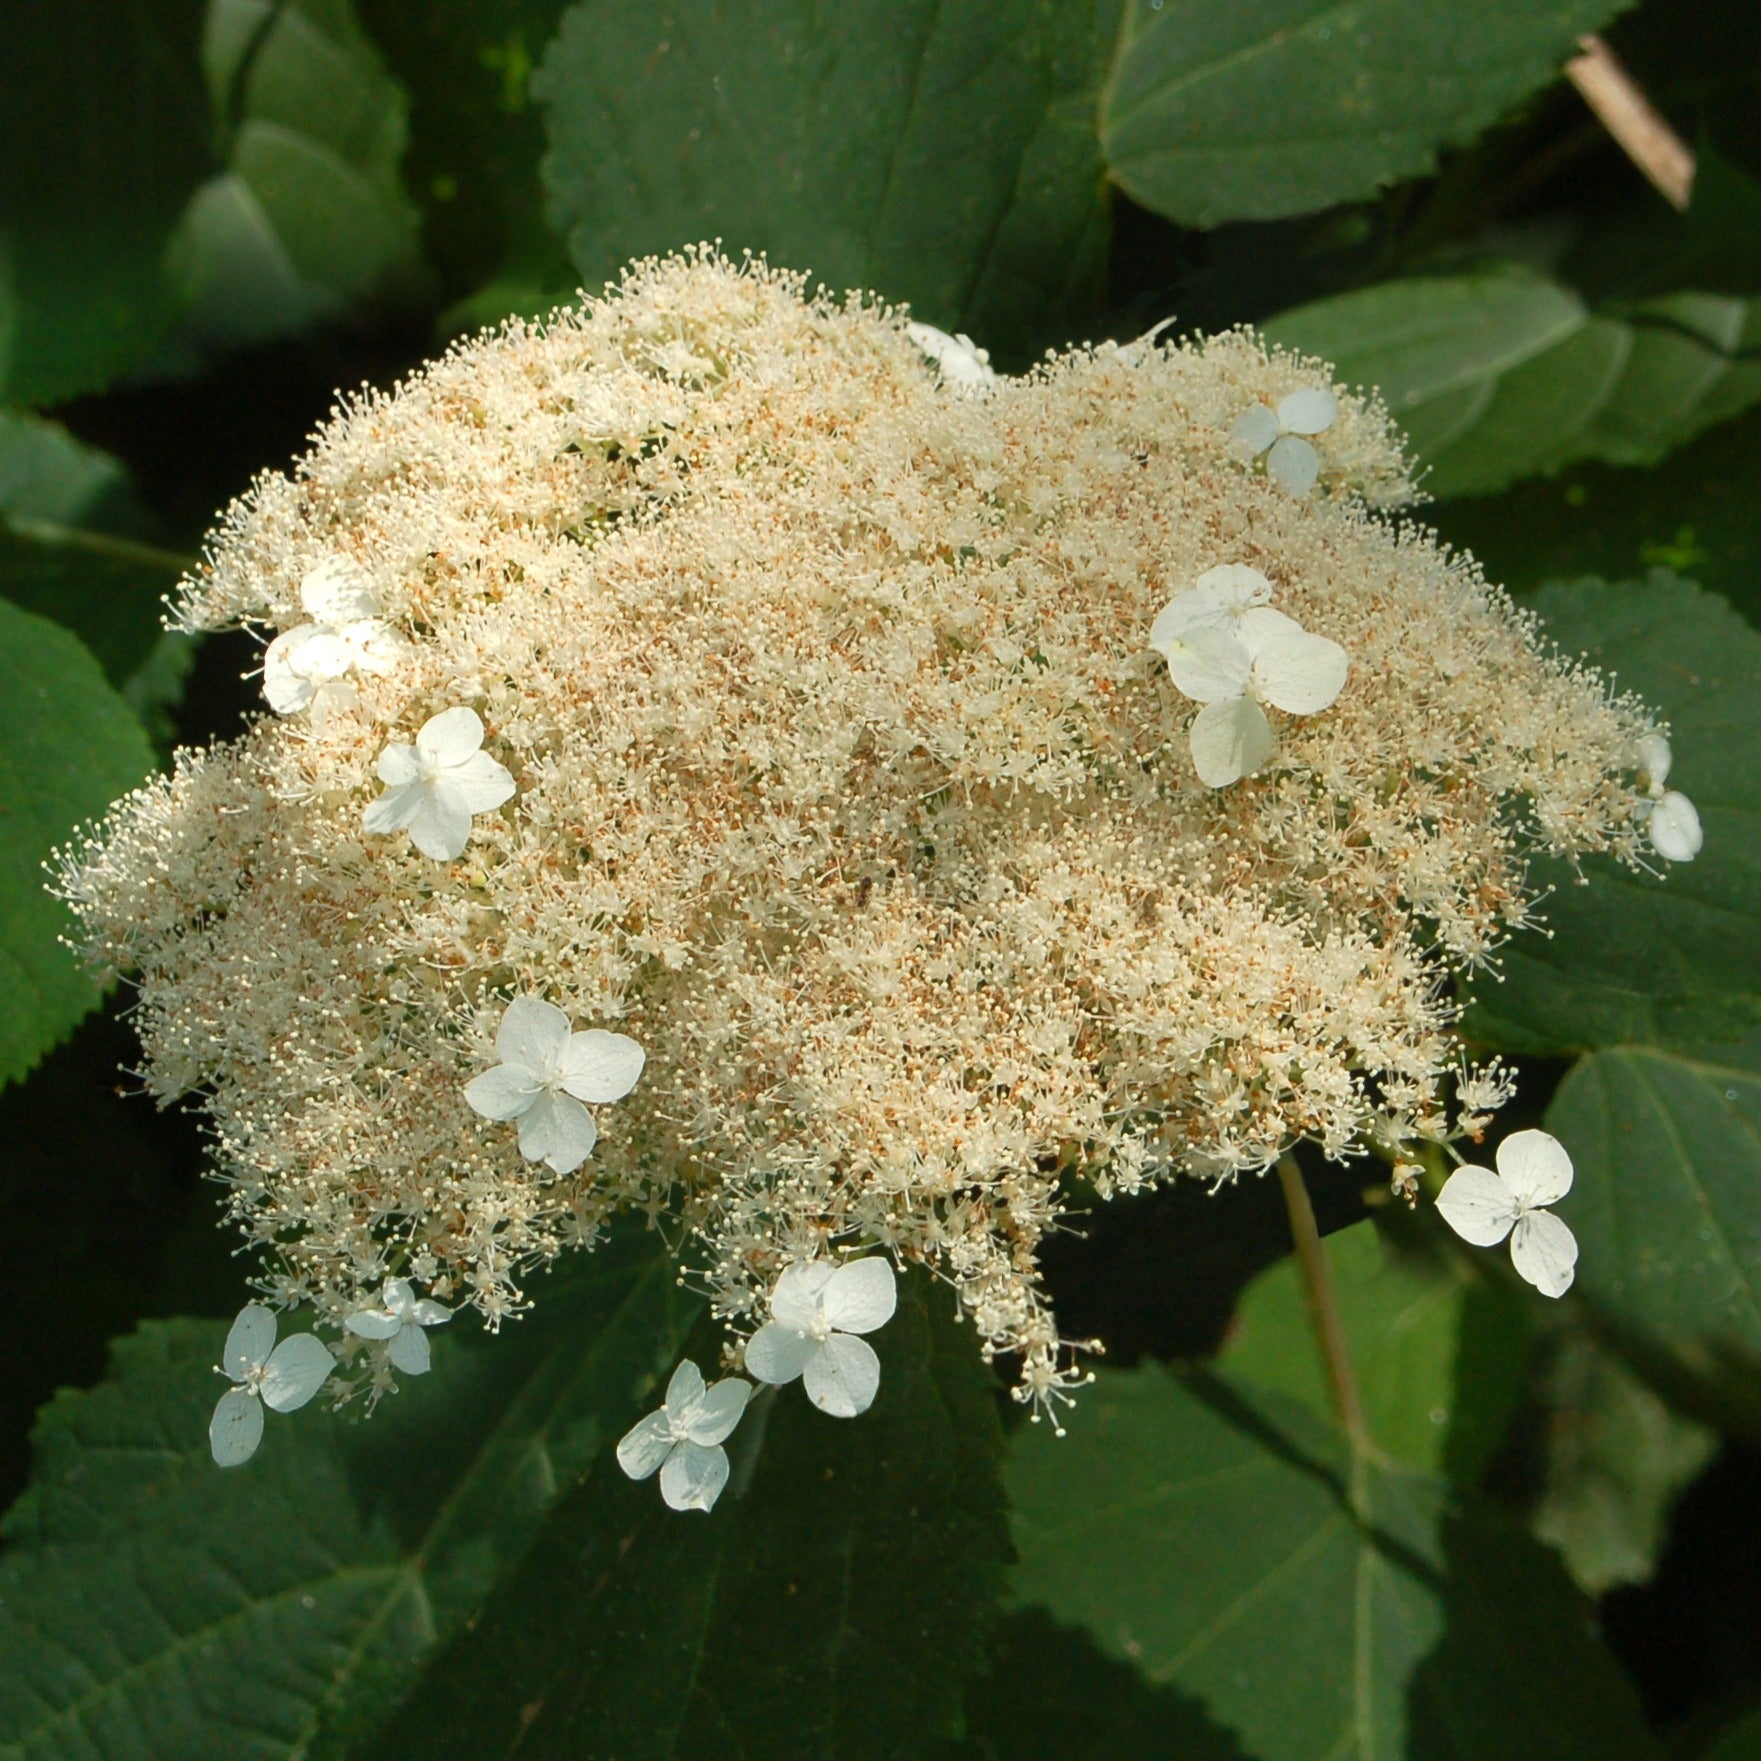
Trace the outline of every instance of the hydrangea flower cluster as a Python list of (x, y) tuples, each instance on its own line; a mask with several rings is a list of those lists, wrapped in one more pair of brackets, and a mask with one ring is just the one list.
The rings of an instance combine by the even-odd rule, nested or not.
[[(1462, 1075), (1447, 984), (1528, 918), (1530, 852), (1691, 855), (1646, 709), (1564, 656), (1466, 558), (1387, 518), (1414, 490), (1385, 410), (1326, 384), (1321, 364), (1266, 352), (1250, 334), (1077, 350), (1005, 379), (957, 337), (928, 359), (902, 314), (860, 299), (806, 298), (796, 277), (704, 253), (640, 265), (605, 299), (462, 345), (398, 388), (341, 407), (290, 476), (264, 478), (230, 511), (176, 610), (181, 628), (265, 627), (272, 715), (123, 800), (63, 870), (92, 964), (132, 975), (152, 1092), (204, 1099), (236, 1221), (262, 1253), (265, 1299), (309, 1303), (337, 1344), (334, 1387), (380, 1390), (441, 1311), (475, 1308), (492, 1326), (524, 1306), (526, 1276), (634, 1208), (676, 1216), (729, 1335), (728, 1364), (854, 1413), (875, 1393), (865, 1334), (885, 1320), (875, 1265), (926, 1263), (956, 1290), (985, 1352), (1012, 1360), (1023, 1399), (1046, 1401), (1079, 1376), (1040, 1282), (1037, 1252), (1079, 1180), (1085, 1196), (1261, 1170), (1299, 1139), (1335, 1157), (1371, 1145), (1402, 1166), (1482, 1123), (1491, 1080)], [(691, 1376), (630, 1457), (685, 1502), (711, 1502), (736, 1402)], [(1266, 436), (1267, 471), (1242, 469), (1242, 446)], [(617, 1128), (600, 1135), (588, 1108), (618, 1102)], [(1327, 468), (1299, 484), (1323, 426)]]

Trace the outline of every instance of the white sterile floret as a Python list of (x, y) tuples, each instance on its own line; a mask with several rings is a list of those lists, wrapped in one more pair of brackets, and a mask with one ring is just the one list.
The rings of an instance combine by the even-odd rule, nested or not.
[(669, 1382), (662, 1408), (638, 1422), (620, 1441), (615, 1452), (620, 1466), (631, 1479), (642, 1480), (659, 1470), (662, 1499), (673, 1510), (711, 1509), (728, 1481), (729, 1463), (723, 1444), (736, 1427), (753, 1389), (741, 1378), (724, 1378), (708, 1389), (694, 1362), (685, 1359), (677, 1366)]
[(509, 770), (481, 750), (485, 730), (481, 719), (469, 708), (453, 707), (429, 719), (419, 731), (414, 745), (394, 743), (382, 750), (376, 769), (387, 789), (366, 809), (362, 824), (368, 833), (390, 833), (407, 828), (416, 847), (435, 860), (452, 860), (462, 854), (469, 840), (473, 816), (499, 807), (517, 791)]
[(313, 1334), (301, 1332), (276, 1345), (277, 1320), (270, 1309), (252, 1302), (240, 1312), (229, 1331), (219, 1371), (238, 1385), (221, 1396), (210, 1421), (209, 1436), (213, 1460), (222, 1467), (236, 1466), (249, 1459), (258, 1447), (264, 1426), (263, 1405), (280, 1412), (291, 1412), (311, 1400), (331, 1373), (335, 1361), (330, 1351)]
[(1519, 1274), (1548, 1297), (1561, 1297), (1572, 1283), (1579, 1248), (1569, 1227), (1544, 1208), (1567, 1195), (1573, 1182), (1573, 1167), (1568, 1153), (1558, 1139), (1540, 1130), (1523, 1130), (1506, 1137), (1496, 1153), (1497, 1172), (1469, 1164), (1459, 1168), (1445, 1184), (1436, 1201), (1439, 1212), (1460, 1237), (1474, 1245), (1492, 1246), (1510, 1236), (1512, 1261)]
[(879, 1387), (880, 1365), (874, 1350), (859, 1335), (874, 1331), (891, 1319), (896, 1307), (896, 1277), (889, 1261), (873, 1256), (842, 1264), (822, 1260), (795, 1262), (784, 1271), (771, 1294), (771, 1319), (747, 1342), (745, 1367), (761, 1381), (781, 1385), (802, 1376), (809, 1399), (822, 1410), (837, 1417), (854, 1417), (869, 1408)]
[(1275, 409), (1260, 403), (1243, 412), (1231, 429), (1231, 440), (1250, 459), (1265, 455), (1267, 475), (1284, 490), (1295, 495), (1307, 495), (1319, 476), (1319, 456), (1308, 438), (1329, 429), (1338, 414), (1337, 403), (1332, 392), (1320, 386), (1298, 390), (1282, 398)]
[(988, 351), (977, 345), (964, 332), (951, 335), (926, 324), (911, 322), (906, 325), (907, 334), (915, 345), (936, 364), (945, 383), (960, 388), (978, 388), (994, 384), (998, 376), (989, 364)]
[(1653, 848), (1669, 862), (1687, 862), (1697, 856), (1703, 846), (1703, 832), (1696, 808), (1686, 795), (1664, 787), (1673, 760), (1670, 742), (1655, 730), (1644, 735), (1638, 743), (1638, 763), (1648, 795), (1637, 806)]
[(614, 1102), (631, 1092), (645, 1063), (645, 1050), (628, 1036), (599, 1029), (574, 1032), (568, 1015), (559, 1007), (534, 997), (521, 995), (509, 1003), (497, 1033), (496, 1050), (503, 1062), (473, 1079), (465, 1088), (465, 1098), (476, 1113), (496, 1121), (519, 1119), (519, 1147), (526, 1161), (543, 1162), (561, 1175), (571, 1173), (584, 1162), (598, 1140), (597, 1128), (584, 1103)]
[(1250, 610), (1268, 605), (1272, 595), (1272, 584), (1262, 572), (1242, 564), (1223, 564), (1206, 571), (1198, 577), (1193, 588), (1173, 598), (1158, 615), (1151, 629), (1151, 646), (1163, 651), (1199, 628), (1219, 627), (1235, 634), (1242, 616)]
[(1312, 715), (1330, 706), (1339, 696), (1349, 672), (1349, 657), (1339, 643), (1308, 633), (1286, 615), (1259, 604), (1218, 611), (1215, 621), (1188, 623), (1182, 605), (1197, 598), (1196, 591), (1170, 602), (1152, 628), (1152, 643), (1166, 660), (1173, 683), (1183, 694), (1204, 705), (1189, 731), (1192, 757), (1200, 779), (1212, 788), (1223, 788), (1259, 769), (1273, 754), (1277, 744), (1263, 704), (1297, 715)]
[(354, 688), (345, 682), (349, 673), (389, 674), (408, 649), (405, 640), (381, 619), (379, 599), (365, 570), (348, 559), (332, 557), (309, 570), (300, 582), (299, 597), (310, 621), (283, 632), (270, 643), (264, 658), (264, 691), (271, 708), (279, 715), (291, 715), (321, 702), (342, 706), (355, 700)]
[(409, 1281), (395, 1277), (386, 1279), (379, 1292), (379, 1308), (359, 1310), (346, 1316), (344, 1325), (349, 1332), (369, 1340), (390, 1340), (388, 1355), (393, 1366), (407, 1375), (426, 1374), (431, 1362), (430, 1347), (424, 1329), (450, 1321), (452, 1311), (430, 1299), (416, 1297)]

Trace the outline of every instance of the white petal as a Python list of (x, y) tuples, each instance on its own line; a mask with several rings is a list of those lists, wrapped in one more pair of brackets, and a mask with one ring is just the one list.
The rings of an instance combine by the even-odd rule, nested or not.
[(664, 1407), (670, 1419), (680, 1425), (695, 1412), (705, 1393), (705, 1382), (693, 1360), (681, 1360), (671, 1375), (664, 1398)]
[(361, 566), (349, 559), (338, 556), (324, 559), (307, 572), (300, 583), (299, 596), (305, 611), (317, 622), (337, 627), (355, 620), (377, 617), (380, 606), (371, 578)]
[(268, 1359), (260, 1386), (264, 1403), (278, 1412), (292, 1411), (306, 1404), (318, 1391), (333, 1370), (335, 1361), (330, 1351), (312, 1333), (293, 1335), (278, 1345)]
[(401, 1321), (408, 1318), (414, 1303), (414, 1293), (409, 1281), (400, 1277), (386, 1278), (381, 1286), (380, 1301), (386, 1310)]
[(857, 1416), (872, 1404), (881, 1377), (878, 1356), (863, 1338), (835, 1332), (809, 1361), (804, 1372), (804, 1387), (813, 1404), (833, 1416), (847, 1418)]
[(1261, 767), (1275, 750), (1275, 740), (1265, 714), (1253, 699), (1243, 696), (1206, 705), (1188, 731), (1195, 769), (1206, 786), (1224, 788)]
[(431, 1362), (431, 1347), (421, 1327), (412, 1323), (403, 1325), (393, 1338), (389, 1354), (393, 1366), (407, 1375), (420, 1375), (428, 1372)]
[(1568, 1152), (1558, 1139), (1542, 1130), (1528, 1129), (1508, 1135), (1500, 1144), (1496, 1154), (1497, 1170), (1507, 1189), (1521, 1207), (1531, 1209), (1557, 1202), (1570, 1191), (1573, 1180), (1573, 1166)]
[(260, 1442), (264, 1426), (263, 1406), (255, 1394), (241, 1389), (231, 1389), (221, 1396), (214, 1409), (209, 1428), (209, 1440), (214, 1461), (223, 1468), (241, 1464), (254, 1453)]
[(1193, 631), (1219, 621), (1225, 614), (1222, 602), (1217, 594), (1195, 588), (1179, 594), (1158, 612), (1150, 633), (1150, 647), (1164, 651)]
[(661, 1467), (660, 1486), (663, 1499), (669, 1508), (679, 1511), (694, 1509), (710, 1511), (729, 1479), (729, 1463), (725, 1450), (719, 1447), (706, 1447), (687, 1441), (676, 1444)]
[(1318, 480), (1319, 462), (1314, 448), (1307, 440), (1288, 434), (1276, 440), (1267, 456), (1267, 474), (1283, 491), (1298, 496), (1306, 495)]
[(1666, 780), (1672, 764), (1672, 750), (1669, 740), (1660, 733), (1653, 731), (1642, 736), (1638, 743), (1636, 755), (1637, 765), (1649, 786), (1661, 787)]
[(1253, 662), (1253, 685), (1258, 698), (1292, 714), (1312, 715), (1330, 706), (1338, 697), (1350, 672), (1350, 660), (1345, 648), (1329, 639), (1299, 631), (1262, 644)]
[(586, 1160), (597, 1142), (597, 1127), (584, 1106), (570, 1097), (551, 1091), (543, 1091), (519, 1120), (519, 1149), (528, 1162), (543, 1162), (560, 1174), (570, 1174)]
[(1689, 798), (1678, 791), (1668, 791), (1657, 800), (1647, 823), (1648, 836), (1659, 854), (1670, 862), (1687, 862), (1697, 856), (1703, 846), (1703, 832), (1697, 811)]
[(1268, 605), (1272, 592), (1271, 582), (1258, 570), (1242, 564), (1222, 564), (1207, 570), (1196, 579), (1194, 591), (1213, 599), (1221, 610), (1236, 614), (1251, 608)]
[(505, 1064), (517, 1066), (534, 1073), (556, 1068), (573, 1031), (570, 1017), (559, 1007), (536, 996), (520, 995), (509, 1002), (497, 1030), (496, 1051)]
[(1249, 458), (1256, 457), (1272, 445), (1279, 435), (1279, 422), (1273, 410), (1264, 404), (1256, 404), (1245, 411), (1237, 418), (1230, 431), (1230, 439), (1239, 452)]
[(1310, 435), (1319, 433), (1331, 426), (1337, 415), (1337, 402), (1332, 392), (1324, 388), (1305, 388), (1292, 393), (1281, 400), (1275, 413), (1282, 428), (1291, 434)]
[(435, 861), (451, 861), (461, 855), (470, 841), (472, 814), (443, 781), (419, 787), (420, 801), (416, 812), (409, 821), (410, 839), (417, 849)]
[(1235, 619), (1234, 633), (1252, 660), (1269, 647), (1282, 640), (1304, 634), (1297, 621), (1269, 606), (1255, 606), (1242, 609)]
[(501, 805), (516, 793), (517, 786), (510, 772), (488, 754), (480, 751), (472, 754), (464, 763), (449, 768), (441, 781), (442, 786), (474, 815), (489, 811)]
[(314, 682), (296, 666), (298, 653), (307, 641), (319, 633), (314, 625), (301, 625), (279, 635), (269, 644), (264, 657), (264, 695), (274, 713), (285, 715), (295, 713), (309, 704), (315, 689)]
[(1519, 1215), (1519, 1206), (1501, 1178), (1492, 1171), (1469, 1164), (1458, 1169), (1445, 1184), (1436, 1201), (1438, 1211), (1457, 1234), (1472, 1245), (1491, 1246), (1505, 1239)]
[(418, 1325), (425, 1328), (448, 1323), (453, 1317), (453, 1311), (432, 1299), (422, 1298), (415, 1301), (409, 1317)]
[(1533, 1211), (1517, 1220), (1511, 1239), (1511, 1259), (1519, 1274), (1544, 1294), (1554, 1298), (1562, 1297), (1573, 1281), (1578, 1253), (1577, 1243), (1569, 1227), (1549, 1211)]
[(419, 752), (430, 761), (443, 766), (460, 765), (481, 748), (484, 737), (484, 725), (476, 712), (467, 707), (453, 707), (429, 719), (418, 732), (416, 743)]
[(1219, 626), (1200, 626), (1165, 646), (1161, 651), (1166, 659), (1173, 684), (1186, 696), (1204, 704), (1245, 694), (1251, 672), (1251, 656), (1234, 634)]
[(988, 364), (988, 352), (979, 348), (965, 334), (951, 335), (926, 324), (911, 322), (906, 325), (907, 335), (920, 350), (937, 364), (944, 379), (954, 385), (975, 386), (993, 383), (997, 377)]
[(338, 633), (342, 641), (348, 646), (354, 667), (362, 671), (382, 676), (393, 672), (410, 653), (410, 643), (399, 633), (375, 618), (346, 624)]
[(810, 1331), (818, 1318), (818, 1298), (835, 1270), (836, 1262), (829, 1260), (795, 1261), (781, 1274), (771, 1296), (771, 1314), (782, 1325), (804, 1333)]
[(381, 781), (394, 788), (401, 788), (418, 782), (421, 775), (421, 758), (415, 747), (404, 743), (391, 743), (382, 750), (376, 762), (376, 773)]
[(664, 1410), (645, 1416), (617, 1444), (616, 1457), (622, 1470), (633, 1480), (645, 1479), (657, 1471), (671, 1452), (674, 1442), (668, 1417)]
[(613, 1102), (629, 1094), (639, 1077), (645, 1062), (645, 1051), (636, 1041), (623, 1034), (594, 1029), (572, 1034), (562, 1050), (560, 1065), (563, 1089), (580, 1100), (595, 1103)]
[(897, 1297), (896, 1278), (892, 1265), (884, 1256), (875, 1255), (842, 1264), (827, 1283), (822, 1298), (825, 1317), (835, 1329), (852, 1334), (866, 1334), (884, 1325), (895, 1313)]
[(717, 1382), (701, 1399), (685, 1428), (689, 1440), (706, 1447), (722, 1443), (735, 1429), (752, 1393), (751, 1385), (738, 1377), (727, 1377)]
[(409, 827), (424, 807), (428, 791), (420, 782), (413, 782), (404, 786), (389, 788), (367, 807), (363, 815), (363, 830), (375, 834), (391, 834)]
[(317, 684), (341, 678), (351, 670), (354, 658), (351, 648), (338, 634), (328, 629), (316, 628), (288, 659), (289, 669), (300, 676)]
[(504, 1121), (524, 1115), (544, 1091), (542, 1086), (525, 1067), (509, 1064), (502, 1064), (480, 1074), (465, 1086), (464, 1095), (469, 1106), (480, 1115), (491, 1120)]
[(804, 1332), (772, 1320), (759, 1329), (747, 1343), (744, 1363), (748, 1372), (760, 1381), (774, 1385), (786, 1384), (802, 1374), (810, 1358), (818, 1348)]
[(344, 1326), (347, 1331), (359, 1337), (375, 1340), (392, 1339), (400, 1330), (404, 1323), (396, 1316), (369, 1309), (352, 1313), (344, 1319)]
[(254, 1369), (266, 1361), (274, 1345), (277, 1325), (274, 1313), (262, 1305), (251, 1303), (241, 1310), (229, 1330), (223, 1353), (223, 1364), (227, 1375), (234, 1381), (241, 1381)]

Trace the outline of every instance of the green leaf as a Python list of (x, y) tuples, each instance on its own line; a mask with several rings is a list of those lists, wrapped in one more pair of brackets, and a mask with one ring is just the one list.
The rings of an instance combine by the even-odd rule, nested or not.
[(1587, 884), (1564, 862), (1536, 863), (1535, 881), (1551, 891), (1543, 907), (1547, 934), (1523, 933), (1502, 953), (1502, 981), (1480, 983), (1466, 1028), (1475, 1037), (1509, 1050), (1548, 1055), (1633, 1042), (1689, 1047), (1730, 1039), (1761, 1023), (1761, 637), (1715, 595), (1657, 570), (1643, 582), (1582, 581), (1549, 585), (1532, 600), (1553, 638), (1569, 654), (1583, 654), (1667, 715), (1675, 760), (1668, 781), (1695, 801), (1706, 831), (1706, 846), (1692, 863), (1664, 865), (1654, 878), (1596, 859), (1582, 865)]
[(1649, 463), (1761, 399), (1761, 302), (1686, 291), (1592, 310), (1571, 288), (1514, 264), (1496, 264), (1464, 274), (1395, 279), (1294, 309), (1264, 326), (1268, 340), (1333, 361), (1344, 382), (1380, 389), (1429, 473), (1425, 486), (1439, 497), (1488, 493), (1519, 479), (1590, 457), (1614, 463)]
[(1699, 1757), (1699, 1761), (1754, 1761), (1761, 1756), (1761, 1711), (1754, 1711), (1726, 1726)]
[[(1406, 1464), (1473, 1482), (1496, 1448), (1523, 1392), (1528, 1342), (1527, 1311), (1502, 1289), (1480, 1279), (1459, 1256), (1437, 1256), (1422, 1237), (1408, 1245), (1367, 1222), (1333, 1233), (1324, 1242), (1370, 1436), (1386, 1454)], [(1233, 1377), (1303, 1403), (1316, 1415), (1326, 1414), (1330, 1399), (1297, 1264), (1288, 1258), (1259, 1276), (1244, 1294), (1220, 1365)]]
[(1248, 7), (1233, 0), (1132, 0), (1100, 108), (1100, 129), (1111, 175), (1137, 202), (1183, 224), (1208, 227), (1229, 219), (1276, 219), (1371, 195), (1390, 182), (1433, 170), (1439, 147), (1465, 144), (1527, 93), (1555, 78), (1580, 36), (1621, 11), (1626, 0), (1484, 0), (1467, 21), (1451, 0), (1266, 0)]
[(1710, 1428), (1676, 1414), (1588, 1334), (1574, 1330), (1562, 1334), (1546, 1373), (1544, 1395), (1544, 1485), (1530, 1525), (1537, 1536), (1557, 1549), (1577, 1584), (1593, 1597), (1619, 1585), (1647, 1583), (1654, 1574), (1675, 1498), (1716, 1454), (1719, 1438)]
[(213, 350), (264, 342), (362, 304), (406, 302), (423, 288), (416, 213), (402, 190), (400, 167), (406, 142), (407, 100), (357, 23), (348, 0), (211, 0), (202, 56), (210, 97), (226, 143), (226, 169), (196, 193), (172, 243), (168, 264), (186, 308), (180, 339), (186, 348)]
[(1100, 1373), (1059, 1441), (1037, 1427), (1018, 1432), (1007, 1472), (1018, 1552), (1017, 1597), (1087, 1630), (1108, 1654), (1134, 1661), (1147, 1679), (1195, 1699), (1259, 1761), (1310, 1761), (1322, 1755), (1376, 1761), (1431, 1754), (1502, 1761), (1657, 1756), (1626, 1681), (1592, 1634), (1585, 1607), (1551, 1556), (1504, 1519), (1432, 1478), (1373, 1457), (1358, 1464), (1356, 1497), (1343, 1441), (1295, 1406), (1224, 1383), (1180, 1381), (1159, 1368)]
[[(919, 1273), (904, 1281), (897, 1317), (874, 1339), (883, 1367), (876, 1405), (855, 1421), (835, 1420), (811, 1407), (798, 1384), (758, 1398), (729, 1447), (735, 1470), (728, 1490), (709, 1516), (667, 1510), (652, 1482), (634, 1484), (605, 1456), (559, 1506), (526, 1563), (395, 1718), (400, 1745), (412, 1753), (546, 1761), (560, 1757), (707, 1754), (865, 1758), (918, 1756), (958, 1728), (960, 1686), (977, 1663), (1007, 1548), (997, 1471), (1000, 1445), (992, 1384), (970, 1329), (953, 1323), (950, 1298)], [(695, 1359), (708, 1363), (719, 1334), (706, 1328)]]
[(659, 10), (642, 0), (591, 0), (571, 10), (533, 85), (546, 111), (551, 150), (545, 164), (553, 222), (564, 230), (583, 282), (594, 287), (633, 257), (719, 237), (731, 251), (756, 250), (837, 290), (871, 288), (931, 322), (1018, 357), (1055, 340), (1094, 303), (1104, 275), (1108, 220), (1092, 97), (1121, 0), (853, 0), (832, 15), (805, 0), (723, 5), (691, 0)]
[(161, 647), (163, 599), (193, 560), (153, 545), (153, 523), (136, 498), (125, 467), (113, 456), (83, 445), (59, 425), (30, 415), (0, 411), (0, 593), (16, 604), (66, 625), (86, 642), (117, 689), (125, 693)]
[(1548, 1110), (1546, 1126), (1567, 1145), (1578, 1173), (1567, 1218), (1580, 1243), (1577, 1285), (1589, 1299), (1624, 1323), (1678, 1348), (1728, 1341), (1761, 1352), (1761, 1081), (1752, 1047), (1741, 1068), (1639, 1046), (1595, 1052), (1570, 1071)]
[(310, 1408), (287, 1420), (271, 1414), (261, 1451), (245, 1468), (222, 1472), (209, 1459), (205, 1426), (223, 1382), (213, 1373), (226, 1328), (215, 1322), (150, 1323), (116, 1347), (112, 1378), (93, 1392), (60, 1394), (38, 1421), (36, 1478), (4, 1525), (9, 1547), (0, 1562), (0, 1757), (252, 1761), (357, 1751), (414, 1672), (459, 1628), (531, 1543), (557, 1496), (634, 1420), (641, 1388), (670, 1364), (700, 1304), (678, 1292), (673, 1264), (638, 1233), (534, 1289), (536, 1312), (496, 1337), (468, 1333), (464, 1320), (435, 1337), (433, 1373), (408, 1383), (367, 1422)]
[(75, 636), (59, 626), (0, 599), (0, 958), (0, 1083), (21, 1077), (97, 1003), (100, 992), (58, 940), (74, 926), (65, 908), (45, 891), (44, 862), (81, 822), (100, 814), (114, 798), (140, 782), (152, 765), (152, 755), (139, 722), (108, 684), (96, 661)]

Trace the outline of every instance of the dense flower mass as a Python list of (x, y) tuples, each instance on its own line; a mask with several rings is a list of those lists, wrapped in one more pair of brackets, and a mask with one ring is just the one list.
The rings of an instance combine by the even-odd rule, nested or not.
[[(1104, 1196), (1182, 1174), (1223, 1180), (1306, 1138), (1334, 1157), (1370, 1143), (1397, 1162), (1449, 1135), (1459, 1059), (1446, 983), (1526, 918), (1528, 853), (1608, 851), (1632, 863), (1687, 850), (1645, 710), (1562, 656), (1468, 560), (1388, 517), (1412, 488), (1386, 413), (1337, 387), (1316, 410), (1320, 364), (1266, 353), (1250, 335), (1080, 350), (965, 396), (889, 309), (806, 297), (792, 277), (703, 255), (642, 265), (607, 299), (462, 346), (389, 395), (365, 395), (338, 412), (291, 475), (266, 477), (231, 511), (177, 611), (184, 628), (320, 629), (313, 690), (348, 659), (347, 685), (322, 716), (273, 716), (122, 802), (64, 873), (94, 964), (134, 975), (149, 1084), (159, 1096), (204, 1095), (237, 1220), (264, 1253), (267, 1297), (311, 1302), (346, 1353), (388, 1287), (500, 1317), (521, 1306), (524, 1275), (637, 1205), (683, 1218), (732, 1344), (793, 1314), (785, 1269), (871, 1255), (926, 1262), (954, 1285), (988, 1353), (1015, 1353), (1024, 1397), (1045, 1398), (1072, 1374), (1035, 1258), (1074, 1181)], [(1228, 676), (1189, 691), (1151, 639), (1158, 613), (1229, 565), (1264, 584), (1205, 636)], [(1299, 439), (1329, 414), (1310, 492), (1289, 494), (1237, 438), (1256, 408)], [(312, 572), (346, 567), (374, 621), (372, 666), (310, 610)], [(634, 1048), (620, 1072), (571, 1070), (573, 1023)], [(1203, 778), (1193, 726), (1220, 703), (1233, 745)], [(504, 1037), (524, 998), (546, 1005), (544, 1044)], [(626, 1095), (596, 1147), (580, 1100)]]

